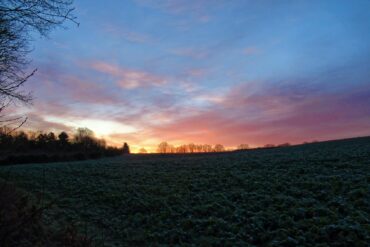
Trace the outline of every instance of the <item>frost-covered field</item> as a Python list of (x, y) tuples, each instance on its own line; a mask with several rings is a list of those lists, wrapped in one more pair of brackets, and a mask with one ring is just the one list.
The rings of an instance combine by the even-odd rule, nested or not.
[(91, 161), (64, 163), (23, 165), (0, 167), (0, 177), (16, 183), (20, 187), (45, 201), (55, 200), (55, 206), (47, 212), (47, 220), (52, 226), (64, 221), (74, 222), (83, 233), (93, 237), (97, 246), (123, 246), (127, 245), (138, 246), (148, 244), (211, 246), (261, 245), (282, 246), (312, 245), (353, 246), (369, 246), (370, 239), (370, 137), (336, 142), (318, 143), (295, 147), (220, 154), (186, 155), (135, 155)]

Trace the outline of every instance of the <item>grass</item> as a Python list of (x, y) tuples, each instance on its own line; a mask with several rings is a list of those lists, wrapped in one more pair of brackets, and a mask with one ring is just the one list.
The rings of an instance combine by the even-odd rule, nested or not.
[(369, 246), (370, 239), (370, 138), (359, 138), (348, 140), (309, 144), (301, 146), (218, 154), (172, 155), (134, 155), (90, 161), (9, 166), (0, 167), (0, 177), (14, 183), (19, 187), (37, 197), (45, 197), (45, 202), (54, 201), (56, 206), (46, 212), (45, 220), (48, 225), (57, 227), (67, 223), (72, 223), (78, 227), (81, 233), (92, 237), (96, 246), (154, 245), (209, 246), (245, 246), (249, 245), (268, 246), (290, 246), (305, 245), (328, 246)]

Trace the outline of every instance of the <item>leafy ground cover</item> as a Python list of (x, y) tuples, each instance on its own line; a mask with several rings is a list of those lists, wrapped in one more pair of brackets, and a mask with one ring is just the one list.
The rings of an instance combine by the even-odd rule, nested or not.
[(55, 201), (55, 206), (48, 211), (44, 220), (51, 226), (55, 226), (67, 223), (76, 225), (82, 233), (92, 237), (96, 246), (140, 246), (144, 245), (219, 246), (313, 246), (369, 246), (370, 239), (370, 138), (359, 138), (340, 141), (308, 144), (301, 146), (216, 154), (182, 155), (134, 155), (90, 161), (8, 166), (0, 167), (0, 177), (31, 193), (36, 198), (42, 197), (46, 201)]
[(43, 222), (43, 214), (46, 209), (50, 208), (51, 203), (34, 203), (27, 194), (8, 183), (0, 179), (0, 246), (4, 247), (25, 246), (72, 247), (88, 247), (92, 246), (92, 241), (87, 235), (79, 235), (76, 228), (72, 225), (65, 225), (61, 228), (58, 229), (50, 227)]

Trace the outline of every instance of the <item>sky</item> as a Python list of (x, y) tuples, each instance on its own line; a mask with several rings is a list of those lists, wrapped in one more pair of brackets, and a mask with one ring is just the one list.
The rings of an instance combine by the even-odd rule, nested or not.
[(194, 0), (129, 0), (121, 1), (75, 0), (75, 15), (80, 25), (69, 23), (51, 32), (48, 38), (34, 36), (30, 69), (37, 68), (37, 73), (25, 84), (25, 89), (33, 92), (34, 100), (31, 106), (17, 106), (15, 114), (24, 113), (29, 118), (24, 127), (33, 130), (56, 131), (66, 130), (72, 133), (76, 127), (89, 127), (99, 137), (105, 138), (109, 144), (118, 146), (127, 141), (135, 153), (141, 147), (153, 152), (162, 140), (175, 145), (193, 143), (222, 144), (227, 147), (234, 147), (244, 142), (255, 148), (266, 144), (295, 143), (370, 135), (370, 1), (364, 0), (307, 1)]

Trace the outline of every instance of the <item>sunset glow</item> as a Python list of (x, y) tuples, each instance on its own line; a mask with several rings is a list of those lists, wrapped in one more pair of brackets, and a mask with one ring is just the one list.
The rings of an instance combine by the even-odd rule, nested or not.
[(289, 1), (157, 0), (99, 1), (82, 0), (75, 3), (79, 27), (69, 22), (67, 30), (55, 30), (50, 35), (51, 39), (35, 39), (31, 65), (39, 70), (27, 83), (25, 89), (33, 92), (35, 99), (32, 105), (8, 110), (15, 114), (25, 112), (29, 119), (24, 127), (32, 130), (73, 131), (78, 127), (88, 127), (112, 145), (121, 146), (123, 142), (129, 142), (133, 153), (142, 148), (154, 153), (161, 140), (175, 145), (191, 143), (212, 144), (220, 143), (227, 147), (235, 147), (243, 142), (255, 147), (267, 144), (294, 143), (370, 135), (370, 1)]

